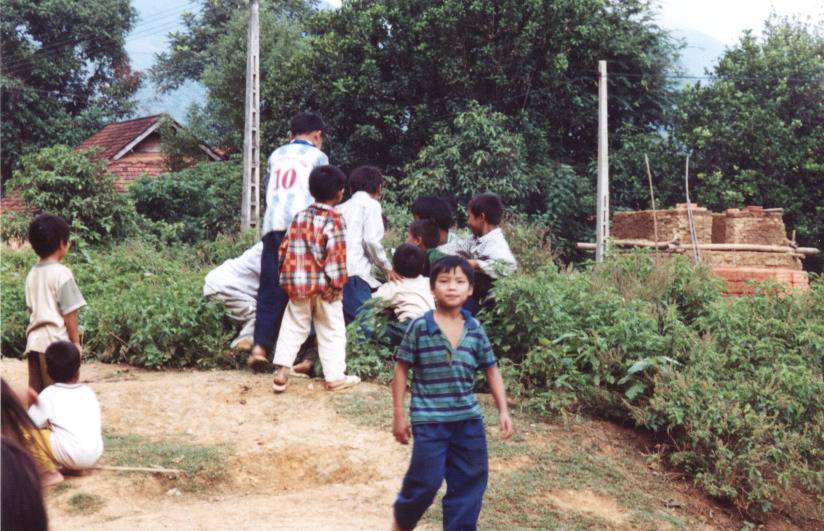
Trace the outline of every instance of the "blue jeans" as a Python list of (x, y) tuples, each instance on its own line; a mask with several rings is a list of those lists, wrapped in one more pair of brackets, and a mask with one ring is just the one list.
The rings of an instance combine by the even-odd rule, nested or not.
[(368, 283), (358, 276), (350, 276), (344, 286), (342, 295), (343, 297), (342, 302), (345, 322), (347, 325), (355, 319), (362, 305), (367, 301), (371, 300), (372, 292)]
[(443, 499), (443, 529), (447, 531), (476, 530), (488, 476), (488, 457), (485, 433), (482, 418), (453, 422), (419, 424), (413, 425), (413, 445), (411, 462), (394, 506), (395, 520), (402, 529), (413, 529), (432, 502), (443, 480), (447, 481), (447, 492)]
[(258, 290), (254, 336), (254, 343), (265, 348), (270, 354), (276, 343), (283, 315), (289, 299), (285, 292), (279, 285), (279, 247), (285, 235), (285, 231), (272, 231), (262, 237), (263, 246), (261, 260), (260, 281)]

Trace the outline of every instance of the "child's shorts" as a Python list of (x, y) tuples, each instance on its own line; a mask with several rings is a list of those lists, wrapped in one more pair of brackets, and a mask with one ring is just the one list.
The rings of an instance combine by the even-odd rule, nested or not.
[(48, 374), (46, 365), (45, 354), (40, 352), (30, 351), (27, 353), (28, 371), (28, 386), (34, 389), (38, 394), (44, 389), (54, 383)]
[(57, 464), (54, 459), (53, 455), (53, 450), (51, 441), (52, 433), (50, 429), (35, 429), (35, 430), (24, 432), (24, 436), (27, 441), (27, 449), (36, 463), (41, 473), (50, 471), (57, 468)]

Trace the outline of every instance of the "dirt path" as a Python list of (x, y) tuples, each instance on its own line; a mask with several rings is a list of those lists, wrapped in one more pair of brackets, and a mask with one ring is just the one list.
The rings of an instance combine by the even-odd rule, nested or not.
[[(396, 444), (389, 430), (391, 410), (387, 388), (368, 383), (337, 394), (326, 393), (317, 381), (293, 379), (286, 394), (275, 396), (270, 390), (270, 376), (238, 371), (147, 371), (128, 367), (90, 362), (83, 365), (81, 379), (95, 390), (102, 404), (107, 444), (102, 463), (182, 467), (196, 462), (204, 470), (184, 479), (159, 475), (102, 471), (69, 479), (47, 492), (51, 529), (225, 529), (234, 531), (248, 529), (389, 529), (391, 506), (409, 459), (409, 448)], [(638, 433), (601, 421), (585, 420), (560, 427), (516, 417), (517, 436), (508, 442), (498, 441), (495, 427), (489, 428), (491, 478), (481, 519), (482, 529), (739, 529), (742, 522), (674, 474), (659, 469)], [(2, 359), (2, 376), (15, 388), (25, 385), (26, 365), (19, 360)], [(418, 529), (440, 529), (438, 508), (434, 507)]]
[[(294, 379), (288, 392), (278, 397), (270, 393), (270, 376), (255, 376), (241, 371), (181, 371), (151, 372), (124, 367), (89, 362), (83, 366), (82, 379), (94, 388), (102, 405), (105, 432), (138, 435), (152, 439), (221, 446), (228, 450), (228, 479), (209, 487), (206, 492), (167, 494), (171, 489), (168, 480), (143, 475), (100, 472), (66, 481), (72, 486), (53, 489), (48, 499), (52, 529), (385, 529), (390, 522), (392, 502), (408, 459), (408, 449), (395, 443), (390, 433), (365, 429), (336, 414), (330, 402), (331, 396), (316, 383)], [(68, 495), (78, 490), (104, 500), (103, 506), (90, 514), (67, 506)], [(3, 359), (3, 376), (15, 387), (25, 384), (25, 364), (16, 360)], [(376, 387), (366, 384), (348, 393), (368, 392)]]

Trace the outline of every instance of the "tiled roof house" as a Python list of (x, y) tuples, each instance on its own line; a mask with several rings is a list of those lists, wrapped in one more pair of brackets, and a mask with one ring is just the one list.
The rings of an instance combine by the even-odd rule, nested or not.
[[(98, 149), (95, 158), (108, 160), (106, 171), (115, 176), (115, 188), (120, 192), (125, 192), (129, 183), (141, 175), (156, 176), (168, 171), (161, 149), (160, 127), (164, 114), (156, 115), (108, 124), (77, 146), (76, 150)], [(0, 199), (0, 210), (19, 211), (26, 210), (26, 206), (18, 196), (10, 195)], [(205, 144), (200, 144), (203, 160), (223, 160), (222, 152)], [(172, 128), (182, 129), (181, 125), (171, 119)]]

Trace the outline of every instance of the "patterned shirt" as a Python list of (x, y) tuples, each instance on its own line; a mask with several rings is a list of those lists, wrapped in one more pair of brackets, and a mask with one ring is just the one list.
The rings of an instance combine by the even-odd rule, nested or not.
[(272, 231), (285, 231), (296, 213), (305, 209), (313, 202), (308, 183), (310, 173), (316, 167), (328, 164), (328, 157), (306, 140), (296, 140), (275, 150), (269, 157), (266, 188), (266, 209), (263, 220), (261, 234), (265, 235)]
[(280, 248), (280, 285), (291, 299), (299, 299), (321, 294), (328, 289), (341, 290), (347, 280), (345, 233), (345, 225), (342, 217), (332, 206), (313, 202), (309, 207), (295, 215)]
[(482, 325), (467, 312), (462, 310), (465, 322), (458, 348), (454, 350), (449, 340), (434, 320), (434, 311), (429, 311), (410, 324), (395, 355), (396, 360), (407, 362), (413, 369), (411, 408), (411, 424), (454, 422), (481, 417), (481, 409), (474, 392), (474, 371), (497, 365), (491, 345)]

